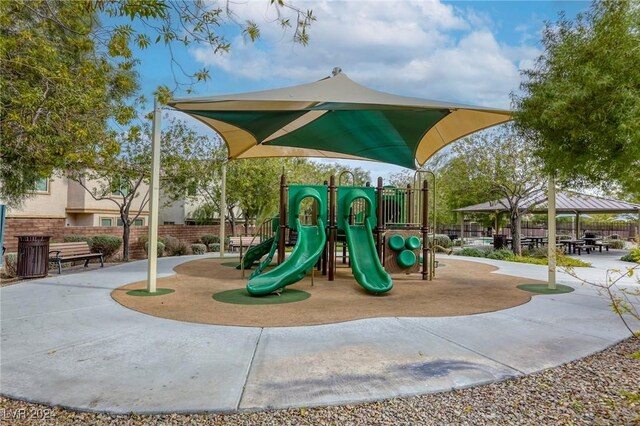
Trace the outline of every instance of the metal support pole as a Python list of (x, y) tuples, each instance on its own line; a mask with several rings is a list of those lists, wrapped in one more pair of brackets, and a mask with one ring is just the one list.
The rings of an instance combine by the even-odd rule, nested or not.
[(548, 289), (556, 289), (556, 201), (555, 178), (551, 176), (548, 182)]
[(226, 166), (227, 160), (222, 162), (221, 173), (221, 197), (220, 201), (219, 236), (219, 244), (220, 258), (224, 257), (225, 251), (225, 235), (226, 219), (225, 221), (226, 213)]
[(423, 180), (422, 195), (422, 225), (421, 230), (423, 242), (423, 246), (422, 253), (423, 257), (422, 278), (423, 280), (427, 279), (432, 280), (432, 269), (430, 265), (433, 257), (433, 251), (430, 247), (429, 240), (429, 222), (428, 218), (429, 214), (428, 200), (429, 192), (427, 179)]
[(575, 239), (579, 239), (580, 237), (580, 213), (578, 212), (574, 212), (576, 213), (575, 218)]
[(328, 268), (328, 281), (335, 281), (336, 259), (335, 251), (336, 245), (336, 194), (335, 175), (331, 175), (329, 183), (329, 227)]
[(376, 246), (378, 254), (379, 259), (382, 264), (383, 260), (383, 243), (382, 245), (384, 229), (383, 216), (383, 198), (384, 192), (383, 181), (382, 177), (378, 177), (377, 186), (377, 213), (376, 236)]
[(280, 191), (280, 200), (279, 233), (277, 263), (280, 264), (284, 262), (285, 252), (285, 243), (287, 223), (287, 206), (288, 202), (287, 197), (287, 188), (286, 177), (283, 172), (281, 176)]
[(461, 248), (464, 247), (464, 213), (462, 212), (460, 212), (460, 234)]
[(161, 107), (157, 99), (154, 99), (154, 106), (152, 132), (152, 156), (151, 171), (150, 192), (148, 240), (149, 245), (148, 250), (148, 264), (147, 291), (150, 293), (156, 293), (157, 267), (157, 250), (158, 228), (159, 190), (160, 158), (161, 132)]

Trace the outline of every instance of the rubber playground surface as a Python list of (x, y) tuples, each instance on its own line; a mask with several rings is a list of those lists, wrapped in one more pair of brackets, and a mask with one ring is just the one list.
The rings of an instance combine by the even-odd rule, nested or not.
[[(224, 303), (214, 299), (212, 295), (235, 289), (242, 290), (247, 282), (228, 260), (211, 258), (195, 260), (174, 267), (175, 275), (158, 280), (158, 287), (174, 289), (174, 293), (158, 297), (138, 297), (126, 294), (129, 290), (145, 288), (146, 282), (133, 283), (113, 290), (112, 297), (119, 303), (131, 309), (158, 317), (196, 323), (237, 326), (274, 327), (328, 324), (375, 317), (442, 317), (466, 315), (497, 311), (523, 304), (531, 299), (532, 293), (518, 289), (517, 285), (543, 283), (539, 281), (506, 275), (493, 274), (498, 268), (491, 265), (443, 257), (441, 261), (444, 266), (437, 268), (437, 279), (432, 281), (421, 280), (419, 275), (393, 274), (394, 287), (390, 292), (379, 295), (370, 294), (357, 284), (348, 265), (338, 264), (335, 281), (330, 282), (316, 270), (313, 285), (310, 276), (286, 288), (306, 292), (311, 296), (303, 300), (272, 304), (242, 304)], [(285, 297), (286, 292), (281, 296), (269, 296), (274, 298)], [(245, 271), (247, 278), (251, 271)]]

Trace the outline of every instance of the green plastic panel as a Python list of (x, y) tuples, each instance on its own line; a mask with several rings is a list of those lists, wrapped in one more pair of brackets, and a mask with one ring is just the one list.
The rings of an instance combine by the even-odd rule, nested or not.
[[(344, 231), (344, 224), (342, 218), (349, 213), (348, 209), (353, 201), (359, 198), (365, 199), (367, 203), (367, 210), (365, 214), (368, 218), (373, 229), (377, 224), (377, 218), (375, 213), (376, 209), (376, 189), (373, 187), (338, 186), (337, 189), (337, 208), (336, 215), (338, 231)], [(357, 191), (358, 196), (352, 198), (348, 205), (344, 203), (345, 196), (350, 196), (355, 193), (352, 191)], [(358, 215), (357, 219), (360, 223), (364, 222), (362, 216)]]
[(288, 192), (288, 215), (289, 227), (294, 228), (296, 225), (296, 219), (298, 218), (300, 205), (303, 199), (308, 197), (315, 198), (318, 202), (318, 215), (322, 220), (323, 223), (327, 224), (327, 186), (321, 185), (289, 185)]
[(392, 235), (389, 239), (389, 244), (390, 248), (396, 251), (403, 249), (405, 242), (404, 238), (400, 235), (395, 234), (397, 235)]
[(416, 236), (409, 236), (411, 237), (407, 238), (405, 244), (406, 248), (410, 250), (414, 250), (418, 249), (421, 245), (421, 243), (420, 239)]
[(405, 268), (411, 267), (411, 266), (415, 265), (417, 258), (413, 251), (409, 250), (403, 250), (397, 257), (397, 264), (402, 267)]

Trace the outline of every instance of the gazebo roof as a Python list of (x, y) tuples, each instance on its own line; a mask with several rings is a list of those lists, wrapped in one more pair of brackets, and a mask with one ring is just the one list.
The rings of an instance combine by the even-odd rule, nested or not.
[[(571, 191), (559, 191), (556, 196), (556, 211), (559, 213), (640, 213), (640, 204), (636, 204), (608, 198), (584, 194)], [(506, 199), (499, 200), (486, 202), (457, 209), (453, 211), (472, 213), (492, 213), (508, 210)], [(521, 203), (523, 210), (527, 210), (535, 203), (544, 199), (545, 201), (535, 207), (531, 208), (531, 212), (547, 212), (546, 194), (540, 193)]]

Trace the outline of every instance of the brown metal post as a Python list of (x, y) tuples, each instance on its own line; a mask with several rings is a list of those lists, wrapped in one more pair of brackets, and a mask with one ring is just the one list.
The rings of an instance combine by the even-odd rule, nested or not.
[(335, 277), (335, 254), (336, 232), (336, 192), (335, 177), (333, 174), (330, 178), (329, 193), (329, 229), (328, 266), (329, 269), (328, 274), (328, 281), (334, 281)]
[[(327, 275), (327, 271), (328, 251), (328, 243), (329, 245), (328, 238), (325, 244), (321, 258), (322, 261), (321, 265), (321, 271), (322, 275)], [(323, 183), (324, 186), (327, 187), (327, 192), (329, 192), (328, 183), (329, 182), (325, 180)], [(328, 227), (328, 223), (324, 225)], [(328, 213), (327, 216), (328, 218)]]
[(287, 206), (288, 202), (287, 197), (287, 188), (286, 177), (283, 173), (281, 176), (280, 191), (280, 218), (279, 216), (280, 223), (278, 232), (280, 232), (278, 244), (278, 248), (277, 263), (280, 264), (284, 262), (285, 254), (285, 243), (287, 223)]
[(381, 262), (383, 262), (383, 235), (385, 227), (383, 221), (383, 181), (382, 177), (378, 177), (377, 186), (377, 214), (376, 237), (376, 246), (378, 255)]
[(407, 217), (405, 222), (405, 226), (410, 227), (413, 219), (413, 196), (412, 198), (413, 193), (412, 189), (411, 184), (407, 184), (407, 198), (406, 196), (407, 204)]
[(431, 280), (431, 268), (429, 264), (431, 256), (430, 255), (431, 251), (429, 245), (428, 232), (429, 234), (429, 214), (428, 197), (429, 193), (427, 180), (423, 180), (422, 197), (422, 225), (421, 230), (423, 241), (423, 257), (422, 278), (423, 280), (427, 279)]

